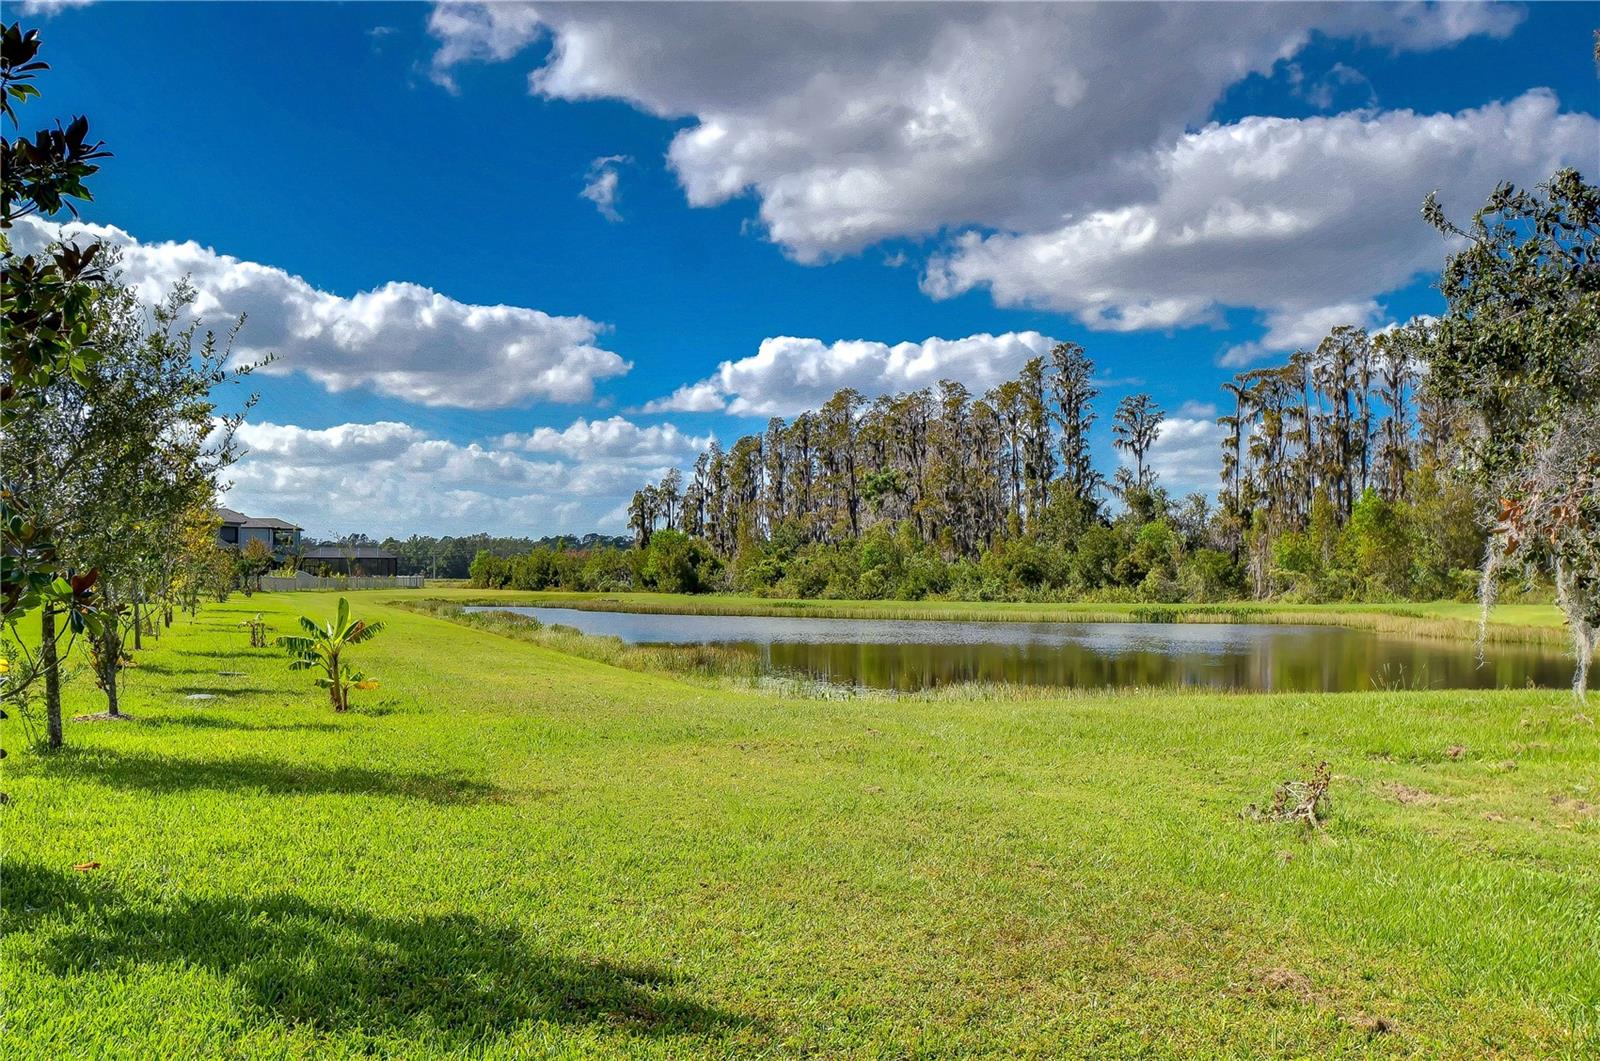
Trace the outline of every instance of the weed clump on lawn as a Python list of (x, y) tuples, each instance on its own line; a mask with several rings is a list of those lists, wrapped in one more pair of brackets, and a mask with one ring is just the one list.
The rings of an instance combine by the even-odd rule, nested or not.
[(262, 614), (258, 611), (253, 617), (239, 622), (240, 626), (248, 627), (250, 648), (263, 648), (268, 647), (268, 628)]
[(1327, 795), (1331, 780), (1329, 763), (1322, 761), (1317, 764), (1306, 779), (1286, 779), (1275, 788), (1270, 805), (1265, 810), (1251, 803), (1240, 815), (1249, 820), (1283, 823), (1300, 823), (1309, 828), (1318, 828), (1332, 807)]

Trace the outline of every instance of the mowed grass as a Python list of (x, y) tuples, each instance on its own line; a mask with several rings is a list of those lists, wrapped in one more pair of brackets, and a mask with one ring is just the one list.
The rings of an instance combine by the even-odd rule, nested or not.
[[(1059, 603), (986, 602), (933, 599), (920, 601), (763, 598), (740, 594), (683, 595), (648, 592), (594, 592), (493, 590), (429, 583), (426, 597), (463, 603), (525, 604), (607, 611), (832, 618), (1051, 622), (1229, 622), (1339, 625), (1416, 637), (1476, 640), (1480, 629), (1480, 605), (1453, 601), (1382, 603), (1301, 604), (1277, 601), (1242, 601), (1205, 604)], [(1487, 641), (1570, 647), (1571, 637), (1558, 608), (1552, 604), (1497, 604), (1484, 631)]]
[[(394, 592), (350, 594), (357, 611), (392, 624), (359, 658), (384, 684), (343, 717), (274, 650), (250, 650), (240, 619), (259, 610), (283, 633), (297, 612), (331, 613), (332, 594), (255, 596), (181, 618), (128, 676), (125, 723), (68, 723), (68, 750), (48, 756), (26, 747), (18, 721), (7, 722), (0, 961), (6, 1057), (1073, 1056), (1594, 1056), (1600, 1028), (1600, 730), (1561, 692), (1253, 696), (1144, 693), (1015, 698), (787, 698), (615, 668), (382, 604)], [(1281, 780), (1325, 758), (1334, 771), (1332, 816), (1319, 832), (1240, 819)], [(99, 710), (98, 693), (81, 677), (68, 690), (71, 713)]]

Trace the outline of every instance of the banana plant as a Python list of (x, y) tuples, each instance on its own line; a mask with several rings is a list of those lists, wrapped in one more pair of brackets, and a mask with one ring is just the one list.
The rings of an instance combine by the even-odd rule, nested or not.
[(336, 619), (321, 626), (309, 617), (301, 616), (298, 620), (306, 636), (283, 636), (276, 639), (278, 644), (286, 649), (291, 658), (290, 670), (321, 670), (321, 674), (315, 678), (315, 684), (328, 690), (335, 712), (343, 712), (349, 709), (349, 694), (352, 689), (377, 689), (378, 683), (351, 667), (341, 655), (346, 649), (369, 640), (384, 629), (384, 623), (352, 619), (347, 599), (340, 597)]

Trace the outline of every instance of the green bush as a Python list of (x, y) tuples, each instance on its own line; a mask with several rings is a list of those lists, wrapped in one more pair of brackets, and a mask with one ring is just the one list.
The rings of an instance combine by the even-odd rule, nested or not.
[(1411, 592), (1414, 545), (1408, 512), (1404, 506), (1387, 501), (1375, 490), (1369, 488), (1357, 499), (1348, 522), (1341, 533), (1338, 554), (1342, 562), (1352, 569), (1364, 596), (1378, 599), (1403, 597)]
[(1242, 592), (1242, 581), (1239, 570), (1228, 554), (1212, 548), (1199, 548), (1186, 557), (1180, 571), (1180, 577), (1187, 599), (1194, 602), (1204, 602), (1222, 600), (1237, 596)]
[(668, 593), (694, 593), (705, 592), (714, 587), (721, 566), (706, 543), (675, 530), (661, 530), (651, 535), (640, 570), (641, 580), (646, 588)]

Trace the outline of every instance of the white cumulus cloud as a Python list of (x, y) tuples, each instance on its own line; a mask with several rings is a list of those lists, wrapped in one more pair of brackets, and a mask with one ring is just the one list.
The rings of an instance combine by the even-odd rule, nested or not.
[[(1168, 329), (1214, 320), (1222, 306), (1304, 314), (1332, 304), (1365, 304), (1440, 263), (1441, 242), (1416, 216), (1422, 196), (1437, 184), (1467, 212), (1502, 178), (1532, 183), (1563, 164), (1592, 162), (1598, 126), (1592, 117), (1564, 113), (1545, 91), (1451, 116), (1372, 110), (1304, 121), (1256, 117), (1206, 127), (1218, 100), (1247, 77), (1287, 69), (1332, 104), (1337, 86), (1360, 88), (1360, 73), (1339, 63), (1317, 69), (1305, 46), (1317, 35), (1405, 51), (1439, 49), (1473, 37), (1507, 38), (1526, 17), (1522, 6), (1502, 4), (950, 4), (549, 5), (443, 5), (435, 9), (436, 69), (446, 73), (464, 61), (503, 61), (545, 36), (550, 44), (528, 75), (533, 94), (560, 100), (616, 99), (678, 124), (667, 155), (691, 205), (712, 206), (750, 195), (767, 236), (800, 262), (819, 262), (898, 238), (938, 240), (923, 286), (935, 298), (986, 289), (998, 303), (1064, 310), (1100, 330)], [(709, 408), (703, 388), (657, 400), (657, 409)]]
[(1137, 156), (1203, 122), (1231, 84), (1298, 54), (1315, 32), (1406, 49), (1437, 48), (1477, 35), (1505, 36), (1522, 20), (1520, 8), (1499, 5), (1197, 4), (517, 5), (440, 4), (429, 24), (439, 43), (434, 66), (444, 77), (459, 62), (505, 60), (548, 32), (552, 47), (529, 79), (533, 93), (563, 100), (618, 99), (663, 118), (692, 120), (673, 138), (668, 157), (693, 205), (712, 205), (753, 192), (770, 236), (802, 261), (852, 252), (889, 236), (920, 236), (967, 224), (1024, 232), (1059, 224), (1064, 210), (1113, 207), (1124, 190), (1143, 187)]
[(538, 14), (531, 5), (519, 3), (439, 3), (430, 13), (429, 28), (442, 42), (434, 57), (431, 71), (434, 81), (454, 93), (458, 87), (449, 71), (452, 67), (466, 61), (502, 61), (511, 57), (541, 35), (542, 29)]
[[(1159, 484), (1175, 497), (1196, 490), (1209, 493), (1216, 489), (1221, 465), (1221, 446), (1225, 430), (1210, 416), (1180, 416), (1165, 418), (1147, 457), (1147, 462), (1159, 478)], [(1118, 460), (1131, 467), (1132, 457), (1119, 449)]]
[(247, 422), (239, 426), (237, 437), (242, 449), (249, 455), (259, 459), (269, 457), (275, 460), (296, 465), (329, 465), (396, 459), (414, 444), (425, 440), (426, 436), (421, 430), (403, 422), (383, 421), (363, 424), (348, 423), (324, 429), (311, 429), (268, 422)]
[(885, 343), (867, 340), (824, 341), (819, 339), (781, 336), (763, 340), (754, 356), (722, 362), (712, 376), (645, 405), (644, 411), (725, 409), (733, 415), (791, 415), (818, 407), (841, 388), (853, 387), (868, 397), (932, 386), (944, 378), (956, 379), (978, 393), (1013, 377), (1028, 359), (1046, 355), (1056, 340), (1035, 331), (998, 334), (980, 334), (958, 339), (929, 338), (920, 342)]
[(585, 185), (579, 195), (594, 204), (598, 212), (608, 221), (620, 222), (622, 217), (616, 206), (619, 192), (620, 172), (618, 167), (632, 160), (627, 155), (613, 155), (596, 158), (589, 167)]
[(720, 412), (726, 409), (727, 401), (713, 379), (681, 386), (669, 395), (646, 402), (639, 410), (645, 413), (674, 412)]
[(49, 18), (62, 11), (90, 6), (95, 0), (24, 0), (19, 6), (20, 13), (26, 16), (35, 17)]
[(711, 440), (687, 435), (671, 424), (640, 426), (617, 417), (599, 421), (579, 419), (563, 429), (545, 427), (484, 443), (451, 441), (402, 422), (347, 423), (321, 429), (270, 422), (246, 422), (237, 431), (243, 457), (229, 469), (228, 505), (252, 515), (286, 518), (321, 536), (358, 530), (371, 534), (500, 532), (536, 536), (562, 532), (621, 531), (626, 520), (615, 516), (637, 487), (688, 461)]
[(711, 444), (711, 436), (698, 437), (687, 434), (671, 423), (643, 426), (618, 415), (602, 420), (589, 420), (581, 417), (565, 428), (539, 427), (528, 433), (503, 435), (497, 442), (501, 446), (530, 452), (558, 454), (571, 459), (586, 460), (619, 459), (657, 461), (674, 460), (694, 455)]
[(485, 409), (516, 406), (539, 401), (574, 403), (591, 399), (596, 381), (623, 375), (632, 365), (597, 342), (605, 326), (582, 316), (557, 316), (527, 307), (467, 304), (420, 285), (394, 281), (347, 298), (322, 291), (284, 269), (231, 257), (191, 241), (146, 243), (113, 226), (74, 223), (61, 226), (36, 218), (25, 218), (12, 231), (19, 248), (35, 247), (59, 235), (101, 239), (120, 251), (123, 279), (149, 304), (158, 301), (185, 276), (198, 292), (194, 312), (211, 325), (224, 327), (241, 313), (249, 318), (235, 349), (246, 359), (273, 352), (278, 358), (262, 371), (272, 374), (300, 372), (334, 392), (361, 387), (418, 404)]
[(1241, 368), (1297, 350), (1312, 350), (1337, 326), (1373, 327), (1381, 317), (1382, 308), (1374, 299), (1360, 302), (1341, 303), (1303, 311), (1295, 310), (1276, 311), (1265, 315), (1266, 332), (1260, 339), (1230, 346), (1217, 362), (1224, 367)]
[(1147, 157), (1153, 188), (1139, 200), (1077, 216), (1057, 227), (1028, 233), (965, 234), (929, 265), (923, 286), (937, 298), (986, 286), (999, 304), (1036, 306), (1071, 313), (1090, 327), (1117, 329), (1184, 326), (1211, 321), (1222, 306), (1258, 307), (1268, 312), (1266, 349), (1311, 341), (1312, 324), (1367, 323), (1376, 317), (1375, 297), (1439, 266), (1447, 246), (1418, 216), (1423, 198), (1434, 189), (1460, 213), (1471, 212), (1502, 179), (1532, 184), (1564, 164), (1592, 159), (1600, 122), (1588, 115), (1562, 113), (1553, 94), (1534, 90), (1519, 98), (1453, 114), (1423, 115), (1408, 111), (1297, 119), (1249, 118), (1231, 125), (1210, 125)]

